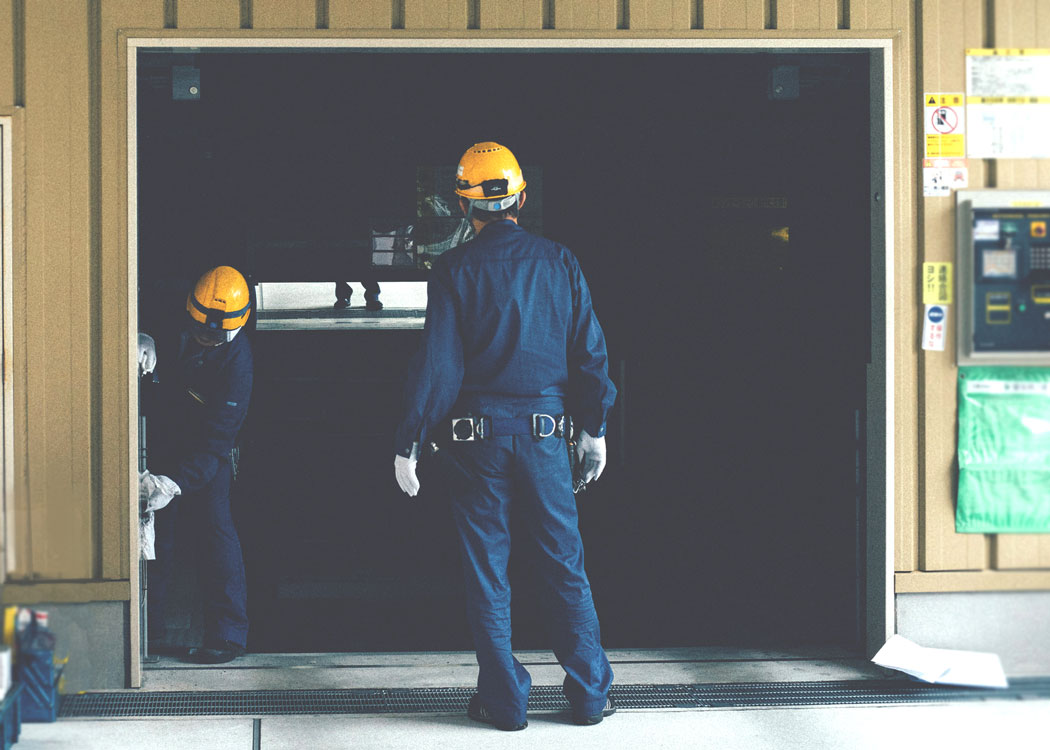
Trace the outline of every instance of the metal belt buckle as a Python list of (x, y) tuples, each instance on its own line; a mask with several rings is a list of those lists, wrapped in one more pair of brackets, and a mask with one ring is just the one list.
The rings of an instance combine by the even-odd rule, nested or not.
[[(557, 428), (557, 421), (551, 415), (534, 413), (532, 416), (533, 428), (533, 435), (537, 438), (546, 438), (554, 435)], [(543, 420), (549, 420), (550, 424), (550, 431), (544, 431), (543, 426)]]
[(477, 425), (474, 417), (467, 417), (463, 418), (453, 418), (452, 423), (452, 438), (454, 442), (460, 442), (475, 441), (477, 438)]

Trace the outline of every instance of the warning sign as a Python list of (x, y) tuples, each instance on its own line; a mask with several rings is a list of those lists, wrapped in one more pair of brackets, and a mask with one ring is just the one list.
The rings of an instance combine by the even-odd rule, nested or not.
[(968, 187), (968, 163), (966, 159), (956, 158), (935, 158), (923, 160), (924, 197), (949, 196), (952, 190), (961, 189)]
[(922, 338), (922, 349), (930, 351), (945, 351), (945, 328), (947, 320), (947, 306), (927, 304), (925, 310)]
[(924, 99), (925, 158), (929, 159), (940, 158), (961, 158), (965, 156), (964, 124), (965, 120), (964, 111), (965, 99), (963, 93), (926, 93)]

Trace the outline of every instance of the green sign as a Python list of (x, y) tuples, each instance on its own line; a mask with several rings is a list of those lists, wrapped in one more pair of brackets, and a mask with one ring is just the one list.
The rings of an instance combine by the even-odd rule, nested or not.
[(967, 367), (959, 369), (959, 421), (958, 448), (959, 478), (956, 531), (963, 533), (1050, 533), (1050, 368), (1022, 367)]

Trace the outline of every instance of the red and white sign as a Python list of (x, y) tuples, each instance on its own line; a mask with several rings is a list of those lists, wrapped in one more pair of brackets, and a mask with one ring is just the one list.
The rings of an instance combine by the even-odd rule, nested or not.
[(922, 350), (945, 351), (945, 330), (947, 319), (947, 305), (927, 304), (925, 308), (922, 341)]

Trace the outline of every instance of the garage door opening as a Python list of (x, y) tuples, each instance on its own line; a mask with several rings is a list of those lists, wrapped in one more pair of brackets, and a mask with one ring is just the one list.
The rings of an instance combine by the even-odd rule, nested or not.
[[(601, 481), (578, 499), (588, 569), (607, 647), (832, 645), (860, 651), (864, 632), (870, 422), (885, 422), (881, 394), (873, 401), (869, 370), (884, 358), (876, 315), (882, 281), (872, 214), (873, 167), (872, 55), (867, 50), (806, 52), (586, 51), (588, 52), (139, 50), (137, 77), (137, 235), (139, 288), (159, 278), (191, 279), (214, 264), (234, 264), (265, 297), (286, 284), (311, 285), (310, 304), (261, 308), (253, 331), (255, 383), (234, 496), (249, 586), (250, 651), (469, 651), (454, 530), (445, 500), (422, 468), (423, 496), (408, 500), (393, 483), (391, 454), (405, 367), (418, 342), (421, 304), (406, 302), (366, 312), (360, 282), (370, 278), (401, 300), (390, 285), (425, 282), (427, 269), (372, 265), (376, 227), (408, 225), (422, 217), (419, 181), (454, 162), (471, 142), (496, 139), (513, 148), (524, 166), (535, 229), (573, 249), (585, 271), (609, 345), (610, 372), (621, 394), (609, 422), (610, 465)], [(524, 551), (512, 557), (515, 648), (544, 648), (543, 615)], [(186, 575), (171, 640), (192, 643), (200, 628), (191, 576)], [(334, 311), (336, 281), (356, 282), (349, 311)]]

